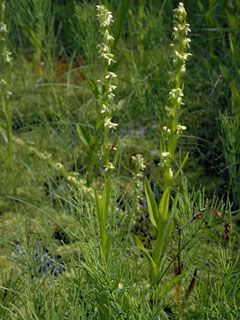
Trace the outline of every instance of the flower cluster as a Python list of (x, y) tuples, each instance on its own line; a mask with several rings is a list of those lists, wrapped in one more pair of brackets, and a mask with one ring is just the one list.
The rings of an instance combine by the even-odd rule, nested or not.
[(136, 210), (137, 213), (140, 212), (141, 207), (140, 205), (140, 201), (142, 197), (143, 185), (143, 180), (142, 182), (143, 177), (143, 173), (145, 168), (144, 159), (142, 155), (141, 154), (137, 154), (134, 156), (132, 156), (132, 161), (134, 162), (136, 169), (135, 174), (134, 172), (135, 191)]
[[(105, 129), (107, 130), (107, 136), (108, 136), (110, 130), (115, 130), (118, 124), (112, 122), (112, 111), (111, 104), (112, 100), (115, 96), (114, 92), (117, 87), (113, 83), (114, 79), (118, 76), (115, 73), (109, 70), (111, 64), (115, 62), (113, 55), (111, 51), (111, 43), (114, 39), (109, 30), (111, 22), (113, 22), (112, 13), (108, 11), (106, 7), (102, 5), (96, 5), (97, 13), (97, 17), (99, 21), (100, 27), (100, 32), (102, 36), (102, 44), (98, 45), (100, 57), (105, 61), (105, 71), (103, 80), (98, 80), (99, 89), (98, 102), (101, 114), (104, 114), (104, 119), (103, 121)], [(105, 155), (105, 171), (114, 169), (113, 164), (109, 160), (108, 152), (109, 146), (109, 141), (105, 141), (104, 151)], [(109, 140), (106, 136), (105, 134), (105, 140)]]
[(178, 139), (182, 131), (187, 129), (186, 126), (182, 125), (178, 123), (178, 111), (181, 107), (184, 104), (182, 100), (184, 95), (183, 92), (183, 86), (181, 82), (181, 79), (184, 74), (186, 70), (186, 63), (187, 59), (192, 55), (186, 51), (190, 46), (191, 41), (187, 36), (190, 31), (189, 24), (186, 23), (186, 12), (183, 3), (180, 2), (178, 7), (174, 11), (173, 43), (171, 44), (173, 55), (173, 60), (174, 72), (171, 72), (171, 79), (173, 82), (173, 88), (169, 93), (169, 100), (171, 107), (167, 106), (166, 110), (170, 119), (169, 127), (165, 126), (163, 127), (163, 131), (166, 142), (165, 145), (166, 147), (161, 154), (162, 164), (164, 168), (165, 184), (165, 188), (169, 187), (173, 176), (173, 173), (171, 167)]
[[(2, 58), (3, 72), (3, 77), (5, 74), (5, 65), (6, 65), (12, 62), (11, 52), (7, 50), (6, 45), (6, 40), (7, 26), (4, 22), (4, 16), (5, 6), (5, 2), (2, 2), (1, 13), (2, 11), (0, 26), (0, 40), (2, 44), (1, 46), (2, 50), (1, 54), (3, 59)], [(9, 99), (12, 94), (7, 88), (7, 83), (6, 78), (2, 78), (1, 80), (0, 78), (0, 84), (3, 89), (2, 91), (5, 97), (5, 98)]]
[(182, 75), (186, 72), (186, 65), (185, 65), (187, 60), (191, 55), (191, 53), (189, 53), (185, 52), (188, 47), (189, 49), (191, 40), (187, 37), (188, 33), (191, 31), (189, 27), (190, 25), (186, 23), (185, 19), (187, 14), (184, 7), (183, 3), (180, 2), (178, 7), (174, 11), (174, 19), (173, 38), (174, 42), (170, 45), (173, 47), (173, 62), (176, 67), (178, 73), (179, 71), (181, 76)]
[(113, 21), (112, 17), (112, 13), (108, 11), (106, 7), (102, 5), (98, 5), (96, 6), (97, 12), (97, 17), (99, 21), (100, 27), (100, 34), (101, 32), (103, 38), (103, 42), (99, 45), (98, 44), (100, 56), (104, 58), (109, 66), (110, 66), (112, 62), (114, 62), (113, 58), (113, 54), (111, 52), (111, 47), (110, 42), (115, 39), (110, 35), (109, 28), (110, 25)]
[(172, 104), (172, 105), (176, 105), (175, 104), (179, 107), (183, 104), (182, 99), (183, 95), (184, 96), (183, 92), (181, 88), (174, 88), (176, 89), (172, 89), (169, 93), (169, 97)]
[(100, 25), (100, 27), (104, 29), (105, 32), (105, 28), (109, 26), (113, 21), (112, 17), (112, 13), (108, 11), (106, 7), (102, 5), (98, 5), (96, 6), (97, 12), (97, 17), (99, 21)]
[(145, 168), (146, 167), (144, 163), (144, 159), (142, 155), (141, 154), (137, 154), (134, 156), (132, 156), (132, 159), (135, 164), (137, 173), (136, 172), (136, 176), (141, 177), (143, 177), (143, 172)]

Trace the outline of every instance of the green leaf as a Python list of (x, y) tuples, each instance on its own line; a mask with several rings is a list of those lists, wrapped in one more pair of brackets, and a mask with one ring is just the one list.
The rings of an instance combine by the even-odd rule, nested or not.
[(84, 73), (84, 76), (86, 79), (90, 88), (96, 99), (98, 98), (99, 92), (96, 82), (91, 78), (89, 76), (87, 73)]
[(222, 75), (225, 80), (228, 81), (229, 81), (229, 72), (228, 68), (222, 65), (220, 65), (220, 68), (219, 66)]
[(107, 236), (106, 242), (104, 248), (103, 252), (106, 260), (107, 262), (109, 257), (111, 245), (111, 239)]
[(77, 132), (80, 139), (85, 146), (86, 146), (89, 150), (92, 142), (92, 139), (89, 133), (87, 128), (85, 126), (77, 125)]
[(178, 195), (177, 194), (174, 200), (172, 205), (171, 212), (167, 220), (167, 223), (165, 227), (164, 228), (163, 243), (163, 247), (162, 252), (164, 253), (167, 249), (168, 251), (168, 245), (171, 239), (171, 235), (174, 224), (173, 218), (174, 218), (176, 206), (177, 206), (178, 199)]
[(172, 279), (159, 286), (158, 290), (157, 290), (160, 295), (162, 296), (166, 296), (167, 293), (180, 281), (181, 281), (184, 276), (184, 274), (180, 274), (176, 276)]
[(103, 196), (103, 207), (102, 205), (103, 211), (103, 224), (106, 225), (106, 223), (108, 212), (110, 200), (111, 190), (111, 174), (110, 170), (106, 172), (106, 177), (104, 189)]
[(107, 262), (109, 250), (110, 244), (109, 239), (107, 235), (106, 228), (106, 220), (104, 216), (103, 209), (99, 197), (98, 193), (96, 189), (94, 189), (95, 200), (98, 224), (100, 232), (101, 240), (101, 246), (103, 254)]
[(173, 177), (172, 181), (173, 181), (177, 178), (179, 174), (182, 170), (188, 158), (189, 154), (189, 152), (187, 152), (187, 153), (184, 158), (184, 159), (181, 164), (177, 171)]
[(231, 13), (226, 9), (225, 8), (225, 12), (227, 17), (228, 23), (231, 28), (237, 28), (238, 26), (238, 21), (237, 16), (236, 16)]
[(168, 249), (168, 246), (171, 239), (171, 235), (174, 224), (173, 219), (177, 202), (177, 197), (176, 197), (173, 203), (171, 212), (168, 218), (164, 222), (161, 226), (161, 227), (158, 231), (155, 247), (153, 253), (153, 258), (157, 265), (159, 270), (161, 269), (162, 261), (162, 260)]
[(90, 256), (89, 251), (84, 243), (82, 247), (85, 254), (85, 257), (89, 264), (92, 265), (92, 260)]
[(103, 226), (102, 212), (102, 208), (101, 201), (100, 201), (98, 193), (96, 189), (94, 189), (95, 202), (96, 206), (96, 210), (98, 222), (99, 228), (101, 233), (101, 230)]
[(116, 167), (119, 156), (121, 149), (122, 142), (119, 138), (116, 148), (117, 149), (115, 155), (114, 154), (113, 166)]
[(150, 255), (148, 251), (144, 246), (140, 239), (135, 235), (133, 235), (135, 242), (139, 249), (143, 251), (147, 258), (150, 266), (151, 272), (154, 278), (153, 281), (156, 281), (158, 272), (157, 266), (156, 264)]
[(157, 204), (153, 195), (150, 185), (150, 184), (146, 177), (145, 180), (145, 192), (147, 201), (148, 209), (149, 214), (152, 225), (157, 229), (159, 221), (158, 210)]
[(0, 127), (3, 127), (1, 128), (6, 129), (6, 123), (0, 123)]
[(205, 10), (203, 5), (201, 1), (199, 0), (198, 1), (198, 6), (200, 10), (200, 11), (204, 12)]
[(163, 220), (165, 220), (167, 216), (169, 208), (170, 189), (169, 186), (164, 192), (161, 199), (159, 206), (159, 210), (160, 216), (161, 216)]
[(119, 39), (121, 35), (125, 22), (127, 18), (130, 1), (128, 0), (121, 0), (120, 5), (119, 3), (118, 14), (116, 20), (114, 34), (114, 38), (113, 49), (115, 49), (117, 45)]

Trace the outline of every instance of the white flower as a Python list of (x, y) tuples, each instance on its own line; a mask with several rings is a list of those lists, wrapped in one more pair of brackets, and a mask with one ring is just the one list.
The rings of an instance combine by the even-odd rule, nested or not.
[(101, 44), (97, 46), (100, 48), (99, 52), (102, 56), (104, 53), (109, 53), (110, 52), (110, 48), (104, 43), (101, 43)]
[(183, 58), (185, 61), (191, 56), (193, 55), (190, 53), (185, 53), (183, 56)]
[(182, 55), (176, 50), (175, 49), (175, 53), (176, 57), (180, 60), (185, 61), (193, 54), (189, 53), (186, 53)]
[(186, 71), (186, 67), (185, 63), (181, 65), (180, 71), (183, 75)]
[(173, 108), (169, 107), (170, 106), (165, 106), (165, 109), (168, 117), (172, 116), (174, 113)]
[(183, 41), (184, 45), (188, 48), (191, 46), (189, 45), (191, 41), (191, 39), (189, 38), (185, 38)]
[(4, 79), (0, 79), (0, 84), (2, 85), (6, 85), (7, 83)]
[(115, 94), (113, 94), (113, 89), (114, 91), (117, 87), (113, 85), (111, 85), (108, 87), (107, 94), (109, 99), (112, 99), (110, 98), (115, 97)]
[[(58, 169), (60, 169), (64, 168), (63, 164), (58, 162), (57, 161), (56, 165)], [(69, 178), (69, 177), (68, 176), (68, 178)]]
[(186, 23), (185, 23), (184, 27), (185, 26), (184, 30), (185, 28), (185, 35), (187, 35), (189, 31), (190, 33), (191, 31), (190, 27), (189, 29), (190, 25)]
[(115, 85), (110, 85), (108, 89), (108, 90), (110, 93), (117, 88)]
[(178, 124), (180, 125), (177, 125), (177, 131), (180, 132), (185, 130), (188, 128), (186, 126), (182, 125)]
[(7, 25), (3, 23), (0, 23), (0, 32), (7, 32)]
[(107, 74), (105, 76), (106, 79), (109, 79), (117, 77), (118, 76), (114, 73), (109, 71), (108, 73), (107, 71)]
[(67, 177), (67, 180), (70, 182), (74, 182), (72, 183), (77, 184), (77, 180), (73, 175), (72, 177), (71, 175)]
[(109, 29), (106, 29), (104, 35), (104, 39), (105, 37), (106, 41), (114, 40), (113, 36), (111, 36), (108, 30)]
[(107, 162), (109, 163), (103, 167), (105, 167), (105, 171), (111, 170), (115, 169), (115, 168), (111, 162)]
[(104, 104), (102, 104), (101, 114), (102, 113), (109, 112), (109, 108)]
[(170, 129), (168, 127), (164, 126), (163, 129), (165, 132), (170, 133)]
[(111, 122), (111, 118), (107, 117), (108, 118), (105, 118), (104, 122), (104, 126), (105, 126), (111, 129), (117, 129), (115, 128), (119, 125), (117, 123), (113, 123)]
[(180, 96), (182, 97), (184, 95), (181, 88), (174, 88), (176, 89), (172, 89), (170, 92), (170, 96), (174, 98), (176, 98)]
[(112, 62), (116, 62), (113, 60), (113, 54), (109, 53), (110, 52), (104, 53), (106, 52), (102, 52), (100, 53), (102, 57), (106, 60), (107, 60), (109, 66)]
[(162, 157), (164, 158), (168, 158), (170, 155), (170, 153), (168, 152), (162, 152)]
[(9, 99), (11, 97), (12, 93), (11, 91), (7, 91), (6, 94), (7, 98)]
[(3, 55), (5, 58), (7, 63), (10, 63), (12, 59), (11, 54), (12, 53), (8, 51), (4, 51), (3, 54)]
[(115, 94), (111, 93), (108, 94), (108, 99), (113, 99), (111, 98), (115, 97)]

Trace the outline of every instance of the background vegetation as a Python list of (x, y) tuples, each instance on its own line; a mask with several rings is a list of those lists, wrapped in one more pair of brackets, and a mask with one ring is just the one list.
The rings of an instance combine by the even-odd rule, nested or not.
[[(102, 2), (112, 13), (115, 21), (110, 28), (115, 39), (113, 49), (116, 62), (111, 70), (118, 74), (113, 120), (119, 124), (112, 137), (114, 146), (120, 137), (121, 143), (119, 158), (112, 182), (111, 207), (108, 224), (108, 235), (112, 240), (110, 267), (105, 265), (101, 257), (93, 189), (102, 190), (104, 170), (99, 164), (100, 141), (96, 126), (97, 119), (95, 83), (104, 74), (97, 47), (101, 40), (96, 13), (96, 1), (52, 0), (8, 0), (4, 19), (8, 29), (5, 45), (12, 54), (12, 64), (6, 67), (1, 61), (1, 79), (6, 78), (11, 94), (8, 113), (2, 98), (0, 118), (0, 201), (1, 249), (0, 258), (2, 278), (0, 284), (0, 319), (220, 319), (238, 319), (240, 311), (239, 223), (240, 195), (240, 30), (240, 4), (238, 0), (183, 0), (188, 15), (187, 20), (191, 29), (191, 57), (187, 63), (187, 71), (184, 77), (184, 106), (181, 110), (180, 120), (188, 129), (180, 136), (175, 163), (176, 168), (188, 151), (189, 157), (182, 174), (174, 184), (173, 193), (180, 193), (175, 215), (175, 226), (169, 251), (166, 257), (169, 266), (157, 293), (148, 287), (148, 265), (132, 238), (136, 234), (150, 251), (155, 236), (148, 217), (146, 199), (143, 189), (143, 176), (148, 178), (158, 204), (163, 191), (163, 173), (159, 165), (161, 152), (160, 136), (167, 117), (168, 94), (170, 90), (169, 73), (173, 69), (171, 54), (173, 8), (178, 7), (178, 1), (140, 0), (107, 0)], [(141, 153), (146, 168), (142, 171), (131, 158)], [(170, 281), (179, 274), (183, 275), (181, 279), (182, 301), (178, 301), (179, 281)], [(9, 138), (14, 150), (9, 152)]]

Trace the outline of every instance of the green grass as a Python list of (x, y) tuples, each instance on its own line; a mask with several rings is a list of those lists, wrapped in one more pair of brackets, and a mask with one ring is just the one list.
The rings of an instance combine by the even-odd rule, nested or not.
[[(107, 236), (112, 242), (107, 265), (102, 255), (93, 188), (97, 189), (100, 195), (104, 187), (104, 168), (98, 160), (94, 162), (91, 181), (87, 181), (89, 166), (89, 149), (82, 141), (78, 128), (86, 128), (91, 135), (101, 139), (96, 133), (97, 110), (94, 83), (101, 78), (104, 72), (96, 47), (101, 40), (95, 9), (96, 1), (44, 1), (45, 7), (36, 7), (38, 1), (22, 0), (6, 2), (5, 21), (8, 27), (6, 44), (13, 57), (12, 65), (6, 71), (8, 90), (13, 93), (9, 101), (9, 112), (11, 116), (13, 151), (11, 168), (9, 167), (8, 138), (2, 98), (0, 105), (0, 257), (1, 272), (0, 285), (0, 319), (50, 319), (150, 319), (203, 319), (236, 320), (240, 312), (239, 297), (239, 206), (239, 143), (236, 137), (239, 131), (239, 57), (239, 6), (238, 1), (193, 1), (185, 1), (187, 20), (191, 26), (191, 57), (187, 63), (187, 71), (184, 77), (184, 107), (179, 111), (180, 122), (188, 127), (180, 136), (173, 164), (175, 171), (188, 151), (189, 157), (182, 172), (172, 186), (172, 197), (179, 193), (171, 239), (166, 255), (166, 273), (157, 290), (149, 286), (149, 264), (134, 242), (133, 234), (137, 235), (151, 255), (155, 242), (155, 231), (149, 218), (142, 177), (147, 177), (157, 203), (161, 200), (164, 188), (164, 172), (161, 166), (161, 131), (166, 122), (165, 106), (169, 104), (168, 95), (171, 88), (168, 73), (173, 70), (170, 45), (172, 41), (172, 11), (179, 3), (175, 1), (102, 1), (112, 11), (115, 22), (111, 26), (111, 31), (117, 40), (113, 48), (115, 61), (112, 71), (118, 74), (116, 96), (113, 103), (113, 122), (120, 124), (111, 136), (111, 144), (121, 140), (121, 149), (112, 181), (111, 199), (108, 210)], [(51, 258), (53, 263), (63, 265), (66, 269), (57, 276), (48, 273), (43, 277), (39, 271), (36, 250), (40, 242), (47, 251), (40, 252)], [(183, 275), (180, 291), (185, 310), (181, 313), (177, 304), (178, 284), (172, 281), (180, 270)], [(136, 180), (139, 169), (131, 158), (138, 154), (143, 155), (145, 167)], [(101, 154), (101, 143), (96, 143), (95, 152)], [(16, 248), (25, 253), (16, 258)]]

